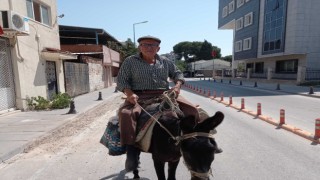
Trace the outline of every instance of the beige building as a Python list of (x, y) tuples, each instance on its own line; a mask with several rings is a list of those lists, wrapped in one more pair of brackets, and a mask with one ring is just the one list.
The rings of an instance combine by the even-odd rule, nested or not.
[(49, 99), (54, 93), (65, 92), (63, 68), (62, 59), (76, 59), (77, 56), (60, 51), (60, 47), (58, 23), (58, 17), (56, 4), (56, 0), (0, 0), (0, 9), (1, 13), (0, 18), (0, 25), (3, 32), (0, 36), (0, 114), (15, 109), (25, 110), (27, 107), (26, 98), (41, 96)]

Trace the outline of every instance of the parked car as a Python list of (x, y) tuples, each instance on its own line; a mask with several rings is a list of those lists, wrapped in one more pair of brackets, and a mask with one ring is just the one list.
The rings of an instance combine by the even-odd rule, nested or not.
[(194, 75), (196, 76), (194, 77), (204, 77), (204, 74), (198, 73)]

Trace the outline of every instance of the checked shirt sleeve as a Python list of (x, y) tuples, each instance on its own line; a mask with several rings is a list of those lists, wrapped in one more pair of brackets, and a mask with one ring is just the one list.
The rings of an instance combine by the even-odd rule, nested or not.
[(130, 58), (129, 58), (125, 60), (124, 61), (121, 66), (117, 77), (117, 89), (122, 92), (123, 92), (124, 89), (131, 89), (130, 81), (131, 73), (130, 62)]

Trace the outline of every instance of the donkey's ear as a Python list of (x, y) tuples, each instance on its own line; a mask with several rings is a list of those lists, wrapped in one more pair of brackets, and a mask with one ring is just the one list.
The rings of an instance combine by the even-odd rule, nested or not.
[(214, 129), (219, 125), (220, 125), (224, 118), (224, 114), (221, 112), (219, 111), (215, 113), (215, 115), (206, 119), (202, 122), (198, 124), (197, 125), (195, 129), (197, 131), (205, 132), (209, 132), (210, 130)]
[(194, 116), (189, 116), (182, 118), (180, 121), (180, 126), (181, 130), (185, 133), (193, 132), (194, 126), (195, 128), (196, 122)]

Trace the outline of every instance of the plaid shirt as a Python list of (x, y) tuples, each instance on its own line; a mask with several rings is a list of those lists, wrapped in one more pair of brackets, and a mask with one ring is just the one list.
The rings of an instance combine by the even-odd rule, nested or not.
[(123, 91), (124, 89), (139, 90), (165, 90), (169, 89), (168, 77), (175, 81), (179, 80), (184, 82), (184, 78), (182, 72), (177, 68), (173, 62), (164, 57), (156, 55), (156, 63), (151, 65), (144, 61), (140, 56), (140, 54), (136, 54), (129, 57), (125, 59), (120, 68), (117, 79), (117, 86), (118, 90)]

